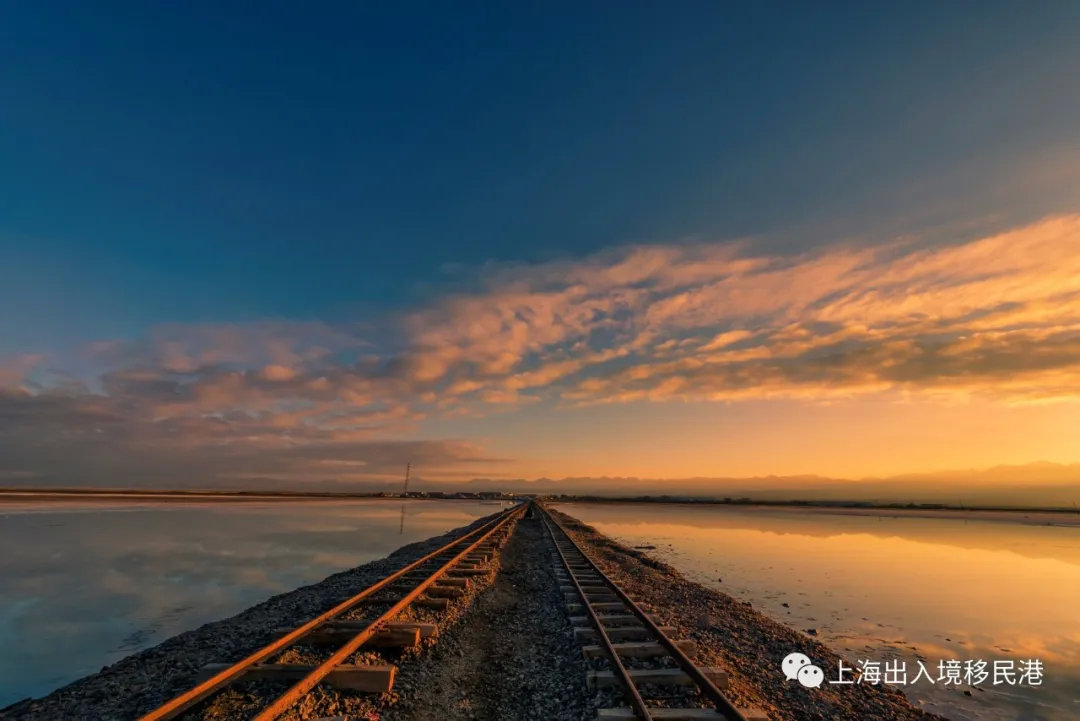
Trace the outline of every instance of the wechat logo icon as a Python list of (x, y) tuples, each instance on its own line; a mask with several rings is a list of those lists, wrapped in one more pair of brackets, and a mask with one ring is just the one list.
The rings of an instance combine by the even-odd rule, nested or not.
[(793, 652), (786, 656), (782, 663), (782, 670), (787, 680), (798, 680), (805, 688), (817, 688), (824, 682), (824, 674), (822, 669), (812, 663), (809, 657), (799, 652)]

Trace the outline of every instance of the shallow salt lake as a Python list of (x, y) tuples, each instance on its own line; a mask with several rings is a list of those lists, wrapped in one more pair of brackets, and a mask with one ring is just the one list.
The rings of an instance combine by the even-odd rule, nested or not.
[(177, 502), (110, 500), (82, 501), (0, 501), (0, 686), (0, 708), (29, 696), (39, 696), (173, 635), (234, 614), (266, 598), (384, 556), (403, 545), (437, 535), (499, 510), (496, 505), (471, 501), (362, 500), (236, 501)]
[[(955, 719), (1062, 721), (1080, 718), (1080, 526), (1040, 525), (1037, 516), (922, 517), (831, 512), (821, 509), (643, 504), (572, 503), (554, 506), (628, 545), (655, 545), (647, 552), (671, 564), (692, 579), (751, 603), (760, 611), (799, 630), (816, 629), (817, 638), (842, 654), (853, 668), (860, 661), (903, 661), (913, 679), (921, 659), (935, 679), (899, 686), (914, 704)], [(940, 684), (938, 662), (955, 660), (1015, 663), (1034, 659), (1044, 662), (1042, 683), (1038, 686), (984, 683), (978, 688)], [(828, 667), (825, 678), (837, 680), (839, 671)]]

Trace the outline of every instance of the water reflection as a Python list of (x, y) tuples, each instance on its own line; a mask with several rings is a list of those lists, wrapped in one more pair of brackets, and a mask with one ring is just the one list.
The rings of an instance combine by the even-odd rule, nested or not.
[[(401, 545), (441, 533), (498, 510), (469, 501), (360, 501), (245, 502), (239, 503), (54, 502), (44, 503), (11, 502), (0, 504), (0, 660), (0, 708), (22, 698), (42, 694), (177, 633), (235, 613), (274, 594), (319, 580), (330, 574), (384, 556)], [(391, 532), (397, 520), (398, 536)]]
[(821, 639), (852, 659), (923, 659), (934, 670), (939, 659), (1041, 659), (1047, 666), (1042, 688), (992, 687), (964, 697), (963, 690), (923, 684), (909, 688), (909, 697), (926, 708), (960, 719), (1073, 719), (1080, 716), (1080, 627), (1077, 610), (1080, 594), (1080, 528), (952, 518), (922, 518), (839, 514), (800, 509), (594, 504), (571, 504), (560, 508), (626, 543), (658, 545), (656, 553), (691, 577), (751, 602), (762, 611), (801, 630), (814, 628)]

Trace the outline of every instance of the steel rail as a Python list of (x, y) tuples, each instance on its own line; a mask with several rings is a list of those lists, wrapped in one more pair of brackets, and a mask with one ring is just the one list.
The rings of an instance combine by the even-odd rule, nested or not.
[(380, 629), (381, 625), (398, 614), (438, 579), (475, 548), (523, 511), (523, 506), (519, 505), (495, 520), (495, 525), (417, 586), (413, 590), (340, 648), (328, 659), (314, 669), (306, 676), (295, 684), (268, 707), (254, 717), (252, 721), (272, 721), (277, 718), (310, 691), (337, 666), (356, 651)]
[[(554, 515), (541, 504), (537, 504), (546, 517), (558, 528), (598, 576), (657, 639), (660, 643), (698, 688), (728, 721), (748, 721), (746, 717), (730, 702), (716, 686), (693, 662), (659, 627), (640, 606), (629, 597), (592, 559), (570, 535)], [(628, 675), (624, 675), (622, 681), (633, 687)], [(590, 605), (586, 599), (586, 607)]]
[[(196, 704), (240, 678), (248, 669), (276, 653), (295, 644), (314, 630), (357, 605), (362, 601), (457, 544), (490, 528), (483, 538), (486, 538), (521, 508), (512, 508), (506, 510), (498, 517), (455, 539), (397, 571), (293, 630), (289, 633), (265, 646), (152, 711), (140, 717), (138, 721), (165, 721), (173, 719)], [(470, 550), (480, 541), (469, 546)]]
[(631, 679), (627, 670), (618, 655), (603, 625), (570, 566), (569, 562), (562, 550), (552, 528), (549, 518), (545, 517), (545, 526), (564, 567), (578, 594), (602, 643), (612, 665), (615, 669), (623, 683), (625, 690), (629, 692), (631, 705), (636, 715), (643, 721), (652, 721), (652, 716), (640, 693)]

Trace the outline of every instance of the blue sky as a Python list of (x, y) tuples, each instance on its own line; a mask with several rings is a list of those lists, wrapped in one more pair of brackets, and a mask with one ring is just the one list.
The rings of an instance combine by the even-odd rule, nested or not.
[[(740, 241), (743, 254), (781, 259), (843, 244), (874, 248), (903, 236), (940, 249), (1076, 211), (1080, 126), (1079, 7), (1073, 3), (742, 3), (265, 4), (187, 3), (170, 7), (120, 3), (93, 6), (54, 2), (7, 6), (0, 20), (0, 356), (48, 355), (36, 371), (87, 377), (107, 370), (86, 359), (86, 344), (140, 343), (208, 324), (312, 323), (367, 333), (363, 343), (332, 343), (338, 365), (352, 363), (368, 349), (384, 358), (414, 341), (402, 318), (443, 306), (462, 294), (482, 295), (523, 268), (547, 277), (562, 264), (591, 266), (637, 247)], [(588, 345), (600, 350), (594, 327)]]
[(253, 15), (246, 6), (40, 3), (5, 10), (0, 128), (0, 232), (3, 236), (5, 301), (22, 307), (5, 332), (7, 346), (53, 345), (75, 336), (130, 335), (155, 322), (336, 315), (363, 303), (396, 304), (443, 277), (446, 264), (543, 260), (624, 243), (762, 236), (796, 247), (836, 232), (895, 232), (898, 223), (951, 221), (958, 208), (912, 208), (911, 198), (928, 206), (947, 186), (955, 204), (984, 192), (985, 168), (1074, 139), (1080, 101), (1067, 87), (1079, 70), (1074, 50), (1076, 10), (1073, 4), (917, 4), (871, 9), (862, 4), (612, 4), (319, 5), (270, 4)]

